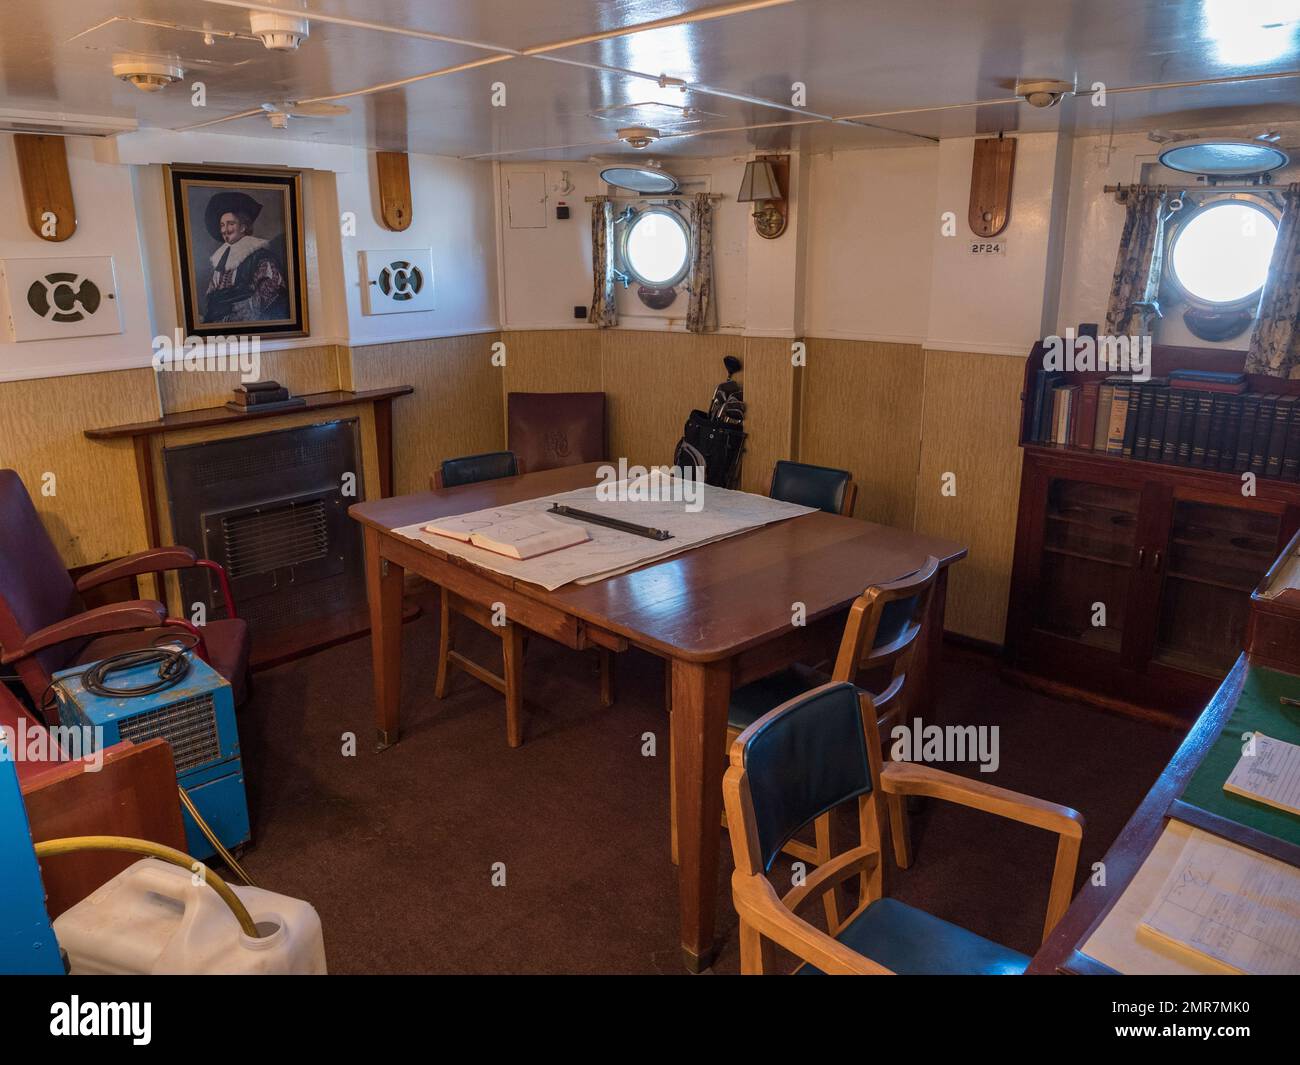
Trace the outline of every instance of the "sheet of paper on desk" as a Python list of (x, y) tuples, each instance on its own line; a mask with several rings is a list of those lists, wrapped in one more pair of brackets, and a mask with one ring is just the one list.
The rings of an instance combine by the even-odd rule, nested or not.
[[(416, 540), (495, 572), (552, 590), (570, 583), (590, 583), (753, 528), (810, 513), (815, 509), (738, 491), (701, 485), (700, 505), (694, 508), (681, 500), (663, 499), (607, 498), (594, 486), (575, 491), (514, 503), (469, 514), (437, 518), (393, 530), (397, 534)], [(426, 526), (468, 530), (544, 514), (553, 502), (671, 532), (673, 539), (659, 541), (594, 523), (583, 525), (591, 540), (574, 548), (519, 561), (426, 530)]]
[(1193, 830), (1140, 924), (1140, 932), (1214, 961), (1227, 971), (1250, 974), (1300, 974), (1300, 869), (1199, 830)]
[(1300, 816), (1300, 746), (1271, 738), (1255, 731), (1252, 749), (1243, 754), (1224, 785), (1225, 790)]

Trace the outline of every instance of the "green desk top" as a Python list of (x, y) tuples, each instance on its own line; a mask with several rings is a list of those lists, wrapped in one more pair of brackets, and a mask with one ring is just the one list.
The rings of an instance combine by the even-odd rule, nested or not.
[(1223, 790), (1223, 785), (1243, 753), (1242, 733), (1258, 731), (1272, 738), (1300, 745), (1300, 707), (1283, 706), (1279, 700), (1283, 696), (1300, 700), (1300, 676), (1258, 667), (1249, 667), (1239, 700), (1222, 732), (1192, 776), (1182, 796), (1185, 802), (1245, 826), (1300, 846), (1300, 817)]

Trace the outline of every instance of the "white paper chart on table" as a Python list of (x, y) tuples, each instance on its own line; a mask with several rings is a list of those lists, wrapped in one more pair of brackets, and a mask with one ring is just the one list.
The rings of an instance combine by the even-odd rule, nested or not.
[(1300, 974), (1300, 869), (1199, 830), (1194, 830), (1141, 923), (1141, 932), (1212, 959), (1230, 971), (1255, 975)]

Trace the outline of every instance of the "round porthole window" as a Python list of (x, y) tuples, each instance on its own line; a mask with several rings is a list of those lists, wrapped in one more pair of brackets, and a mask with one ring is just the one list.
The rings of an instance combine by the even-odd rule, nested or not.
[(1278, 229), (1275, 217), (1265, 207), (1252, 201), (1237, 199), (1221, 199), (1206, 203), (1181, 220), (1171, 238), (1169, 267), (1174, 282), (1191, 303), (1210, 310), (1224, 310), (1256, 300), (1266, 280)]
[(633, 280), (647, 287), (661, 289), (676, 285), (686, 275), (689, 265), (690, 240), (687, 226), (678, 214), (666, 208), (652, 207), (639, 212), (628, 224), (622, 236), (622, 260)]

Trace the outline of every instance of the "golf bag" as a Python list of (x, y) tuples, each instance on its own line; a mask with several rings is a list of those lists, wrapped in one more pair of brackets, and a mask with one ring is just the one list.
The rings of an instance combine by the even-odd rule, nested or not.
[(732, 489), (738, 484), (746, 434), (743, 427), (745, 411), (742, 386), (731, 377), (741, 369), (740, 359), (728, 355), (723, 361), (729, 376), (716, 389), (708, 411), (692, 410), (686, 422), (684, 433), (675, 450), (674, 464), (684, 471), (701, 467), (705, 483), (717, 487)]

